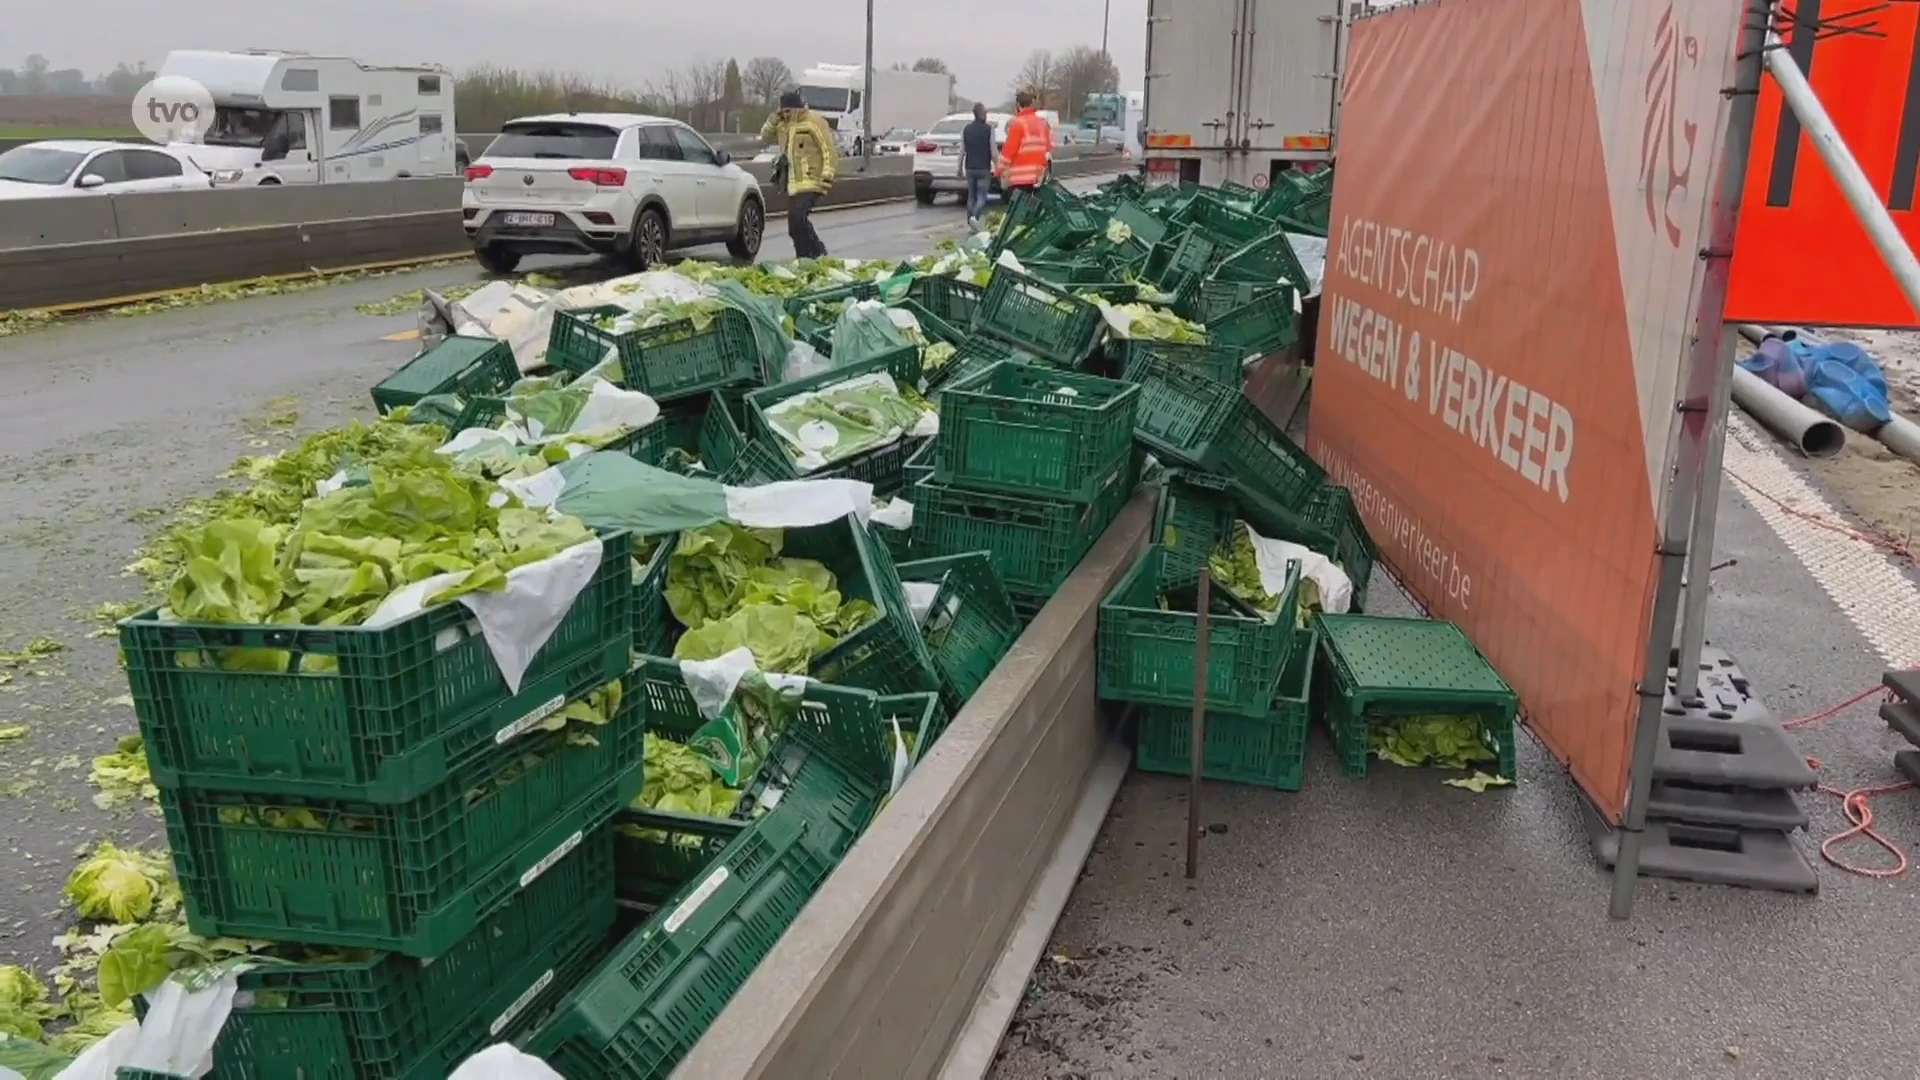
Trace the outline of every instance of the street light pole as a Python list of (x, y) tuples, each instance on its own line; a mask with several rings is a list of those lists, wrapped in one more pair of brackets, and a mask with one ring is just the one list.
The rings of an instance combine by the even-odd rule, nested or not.
[(862, 172), (870, 171), (872, 152), (872, 127), (871, 96), (873, 85), (874, 0), (866, 0), (866, 25), (864, 79), (862, 102), (862, 131), (861, 140)]
[(1101, 51), (1103, 58), (1108, 56), (1108, 47), (1110, 27), (1111, 5), (1111, 0), (1105, 0), (1103, 23), (1102, 50)]

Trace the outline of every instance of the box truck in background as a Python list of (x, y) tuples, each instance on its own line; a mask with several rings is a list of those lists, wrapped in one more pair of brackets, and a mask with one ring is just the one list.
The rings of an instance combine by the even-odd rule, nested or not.
[[(876, 69), (873, 73), (871, 129), (876, 140), (895, 128), (907, 128), (922, 134), (951, 110), (952, 79), (948, 75), (924, 72)], [(808, 108), (821, 115), (836, 132), (836, 142), (843, 152), (856, 155), (862, 152), (861, 138), (868, 108), (863, 100), (865, 77), (863, 65), (820, 64), (801, 72), (797, 89)]]
[(1185, 181), (1213, 185), (1231, 181), (1264, 190), (1281, 170), (1332, 161), (1335, 148), (1349, 0), (1223, 0), (1202, 4), (1173, 0), (1149, 0), (1146, 56), (1144, 156), (1147, 180), (1165, 183)]

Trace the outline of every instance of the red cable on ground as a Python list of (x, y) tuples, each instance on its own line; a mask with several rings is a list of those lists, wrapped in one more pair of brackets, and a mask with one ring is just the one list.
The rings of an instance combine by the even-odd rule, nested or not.
[(1908, 546), (1885, 535), (1856, 528), (1842, 521), (1799, 509), (1757, 486), (1730, 469), (1725, 469), (1726, 475), (1752, 494), (1770, 503), (1785, 513), (1820, 528), (1837, 533), (1911, 562), (1920, 561)]
[[(1844, 814), (1852, 827), (1825, 838), (1818, 846), (1823, 859), (1842, 871), (1867, 878), (1882, 879), (1900, 877), (1908, 872), (1910, 864), (1907, 852), (1873, 828), (1874, 815), (1868, 797), (1913, 788), (1913, 783), (1903, 782), (1867, 786), (1847, 791), (1822, 783), (1815, 786), (1816, 792), (1840, 798)], [(1842, 860), (1833, 851), (1841, 845), (1861, 838), (1878, 845), (1894, 858), (1895, 866), (1878, 868), (1855, 865)], [(1796, 730), (1832, 717), (1878, 694), (1891, 698), (1882, 686), (1875, 685), (1838, 704), (1783, 724), (1785, 730)], [(1806, 762), (1816, 771), (1824, 768), (1820, 759), (1809, 756)]]

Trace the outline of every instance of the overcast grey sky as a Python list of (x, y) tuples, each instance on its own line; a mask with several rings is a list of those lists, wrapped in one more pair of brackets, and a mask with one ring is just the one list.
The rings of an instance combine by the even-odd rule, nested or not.
[[(458, 69), (487, 61), (514, 68), (571, 70), (639, 85), (691, 60), (777, 54), (797, 71), (816, 62), (858, 63), (864, 46), (864, 0), (498, 0), (173, 0), (84, 0), (78, 3), (10, 3), (2, 39), (14, 56), (0, 57), (0, 66), (18, 65), (27, 53), (44, 53), (55, 67), (81, 67), (90, 77), (123, 60), (158, 64), (170, 48), (275, 48), (344, 54), (368, 61), (436, 61)], [(946, 60), (967, 96), (1000, 98), (1030, 50), (1082, 44), (1098, 47), (1106, 0), (875, 0), (875, 61), (879, 67), (929, 54)], [(1126, 89), (1139, 89), (1143, 73), (1146, 0), (1112, 0), (1111, 49)]]

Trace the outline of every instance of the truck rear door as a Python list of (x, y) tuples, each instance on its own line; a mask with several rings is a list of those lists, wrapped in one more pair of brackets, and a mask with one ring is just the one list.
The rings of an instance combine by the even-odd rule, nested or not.
[(1236, 34), (1242, 0), (1216, 0), (1200, 4), (1186, 0), (1150, 0), (1148, 20), (1148, 59), (1146, 99), (1147, 149), (1182, 150), (1227, 147), (1235, 137), (1233, 116), (1238, 64), (1227, 61), (1239, 55)]
[(1244, 5), (1244, 39), (1238, 71), (1239, 85), (1236, 142), (1256, 156), (1264, 152), (1328, 152), (1331, 148), (1339, 84), (1338, 71), (1343, 29), (1342, 0), (1240, 0)]

